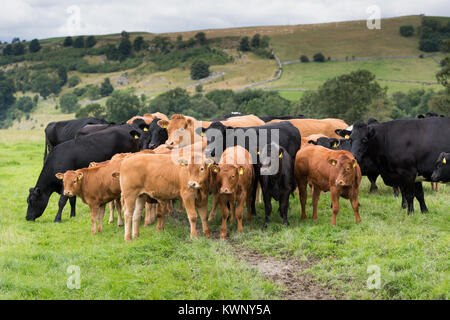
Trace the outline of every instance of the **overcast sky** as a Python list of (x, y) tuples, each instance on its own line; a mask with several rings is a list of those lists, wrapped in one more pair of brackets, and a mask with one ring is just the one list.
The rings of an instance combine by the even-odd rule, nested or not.
[(196, 30), (200, 29), (250, 26), (302, 24), (367, 19), (371, 14), (367, 12), (368, 6), (377, 5), (380, 9), (381, 17), (390, 17), (417, 14), (450, 16), (450, 0), (390, 0), (386, 1), (374, 0), (256, 0), (137, 0), (80, 0), (2, 0), (0, 6), (0, 40), (10, 42), (13, 37), (29, 40), (68, 35), (117, 33), (123, 31), (144, 31), (157, 33)]

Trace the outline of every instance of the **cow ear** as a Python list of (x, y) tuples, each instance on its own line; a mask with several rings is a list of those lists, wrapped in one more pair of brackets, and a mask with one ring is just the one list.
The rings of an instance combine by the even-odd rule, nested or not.
[(118, 172), (113, 172), (112, 175), (113, 178), (120, 178), (120, 173)]
[(83, 173), (81, 172), (79, 172), (77, 178), (77, 180), (80, 180), (78, 181), (82, 180), (83, 176)]
[(137, 140), (139, 139), (141, 135), (138, 131), (134, 130), (132, 130), (131, 129), (130, 134), (133, 138)]
[(279, 155), (279, 159), (283, 159), (284, 155), (284, 153), (281, 149)]
[(96, 166), (98, 164), (95, 162), (90, 162), (89, 167), (90, 168), (92, 168)]
[(239, 166), (238, 171), (239, 175), (243, 175), (244, 174), (244, 170), (243, 166)]
[(355, 160), (354, 158), (352, 162), (352, 167), (355, 168), (356, 168), (357, 162), (356, 158)]
[(214, 164), (214, 160), (210, 158), (206, 158), (205, 161), (204, 161), (208, 168), (213, 164)]
[(194, 123), (192, 119), (189, 118), (186, 120), (187, 126), (186, 128), (191, 127), (195, 124)]
[(330, 165), (335, 166), (336, 166), (337, 162), (335, 159), (329, 159), (328, 162)]
[(64, 174), (62, 173), (56, 173), (55, 175), (57, 179), (62, 180), (63, 180), (64, 176)]
[(371, 138), (375, 135), (375, 129), (373, 127), (369, 127), (368, 130), (368, 136), (369, 140)]
[(147, 124), (143, 125), (142, 124), (141, 130), (145, 131), (143, 132), (148, 132), (149, 130), (149, 125)]
[(204, 136), (205, 129), (201, 127), (197, 128), (196, 127), (195, 132), (196, 134), (202, 136)]
[(311, 140), (309, 140), (308, 143), (309, 144), (317, 145), (317, 141)]
[(162, 128), (166, 129), (168, 127), (169, 123), (169, 121), (165, 120), (160, 120), (157, 122), (158, 126), (160, 126)]
[(447, 164), (447, 161), (444, 155), (442, 162), (443, 164)]
[(220, 171), (220, 167), (218, 165), (214, 164), (215, 165), (211, 165), (211, 168), (210, 166), (212, 172), (215, 174), (219, 173)]

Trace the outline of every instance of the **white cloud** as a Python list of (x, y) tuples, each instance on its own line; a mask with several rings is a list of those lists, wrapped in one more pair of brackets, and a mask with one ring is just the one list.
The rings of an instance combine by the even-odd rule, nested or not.
[(430, 0), (426, 1), (412, 0), (385, 1), (377, 0), (345, 0), (341, 1), (329, 0), (230, 0), (226, 1), (206, 0), (167, 0), (163, 1), (143, 0), (126, 1), (114, 0), (83, 0), (79, 1), (59, 0), (8, 0), (3, 2), (0, 14), (0, 41), (10, 40), (15, 36), (25, 39), (42, 38), (67, 35), (70, 31), (67, 27), (67, 8), (73, 5), (79, 6), (81, 10), (81, 24), (77, 34), (96, 34), (115, 33), (125, 30), (129, 31), (170, 32), (212, 28), (267, 25), (303, 24), (361, 19), (367, 18), (366, 8), (372, 5), (379, 5), (382, 17), (388, 17), (423, 13), (430, 15), (450, 16), (450, 3), (446, 0)]

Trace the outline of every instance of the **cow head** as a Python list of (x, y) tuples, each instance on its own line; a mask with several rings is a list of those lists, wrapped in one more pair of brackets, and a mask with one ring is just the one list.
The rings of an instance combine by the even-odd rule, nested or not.
[(139, 139), (141, 144), (141, 150), (146, 149), (150, 142), (151, 138), (151, 134), (149, 130), (149, 124), (146, 123), (143, 118), (136, 118), (131, 124), (131, 126), (137, 129), (141, 132)]
[(157, 122), (160, 127), (167, 129), (168, 137), (166, 144), (169, 148), (178, 147), (183, 147), (189, 145), (193, 142), (193, 135), (195, 122), (193, 118), (184, 116), (180, 114), (174, 114), (170, 121), (164, 120), (160, 120)]
[(333, 158), (328, 159), (328, 164), (331, 166), (330, 177), (335, 182), (336, 186), (344, 187), (353, 185), (357, 172), (357, 162), (355, 158), (349, 154), (350, 155), (340, 155), (339, 157)]
[(65, 196), (72, 197), (79, 193), (80, 191), (81, 182), (83, 178), (83, 174), (81, 171), (77, 170), (76, 171), (72, 170), (69, 170), (64, 173), (58, 173), (54, 176), (58, 179), (63, 181), (64, 191), (63, 193)]
[(168, 137), (168, 134), (167, 129), (162, 127), (158, 125), (158, 121), (162, 120), (158, 118), (155, 118), (150, 125), (149, 130), (151, 137), (147, 147), (149, 149), (154, 149), (163, 144), (167, 141)]
[(35, 219), (40, 217), (44, 212), (49, 200), (50, 196), (44, 193), (39, 187), (29, 188), (29, 195), (27, 199), (28, 206), (27, 211), (26, 220), (30, 221), (34, 221)]
[(351, 152), (356, 158), (358, 162), (361, 162), (364, 156), (366, 156), (368, 152), (370, 141), (375, 135), (375, 130), (373, 126), (370, 126), (365, 123), (358, 122), (354, 124), (352, 132), (350, 138), (352, 146), (351, 148)]
[(231, 194), (236, 192), (239, 180), (239, 176), (244, 175), (244, 170), (243, 166), (232, 164), (221, 164), (219, 165), (212, 165), (210, 169), (213, 175), (214, 179), (217, 184), (219, 188), (219, 194)]
[(442, 152), (439, 156), (435, 164), (431, 179), (432, 182), (450, 182), (450, 153), (446, 153)]
[(335, 133), (338, 135), (344, 138), (348, 139), (350, 136), (352, 132), (351, 130), (343, 129), (337, 129), (336, 128)]
[(190, 161), (181, 157), (178, 161), (180, 166), (185, 167), (188, 172), (188, 187), (192, 189), (199, 189), (203, 187), (207, 183), (208, 183), (211, 165), (214, 163), (212, 159), (201, 159), (201, 162), (196, 158), (194, 162), (195, 155), (192, 156)]
[(260, 167), (260, 171), (261, 175), (274, 175), (278, 173), (282, 165), (282, 162), (285, 157), (289, 157), (289, 155), (285, 149), (277, 144), (272, 142), (272, 143), (267, 145), (263, 147), (259, 153), (258, 160), (258, 166)]
[(205, 156), (215, 159), (217, 163), (226, 147), (226, 141), (227, 129), (233, 129), (232, 127), (228, 127), (224, 125), (220, 122), (214, 122), (207, 128), (197, 128), (196, 133), (201, 135), (205, 137), (207, 141), (207, 145), (204, 151)]

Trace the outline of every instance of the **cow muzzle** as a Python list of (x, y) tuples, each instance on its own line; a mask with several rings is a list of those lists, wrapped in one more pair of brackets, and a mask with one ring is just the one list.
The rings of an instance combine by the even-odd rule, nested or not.
[(220, 194), (232, 194), (232, 192), (230, 188), (221, 188), (220, 190)]
[(64, 196), (71, 197), (73, 196), (73, 193), (69, 191), (64, 191)]
[(198, 189), (202, 186), (196, 181), (189, 181), (188, 183), (188, 187), (191, 188)]

